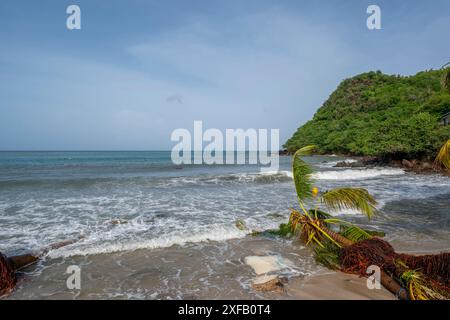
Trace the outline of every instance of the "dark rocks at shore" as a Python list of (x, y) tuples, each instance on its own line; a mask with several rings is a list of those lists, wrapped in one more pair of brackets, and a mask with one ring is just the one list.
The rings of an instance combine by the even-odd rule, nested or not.
[(403, 160), (395, 160), (390, 162), (389, 165), (396, 167), (399, 167), (404, 169), (407, 171), (409, 171), (417, 173), (445, 173), (445, 171), (435, 167), (434, 163), (431, 161), (412, 159), (414, 160), (401, 159)]
[(379, 165), (383, 163), (383, 159), (382, 161), (380, 158), (373, 156), (363, 156), (360, 161), (366, 166), (371, 165)]
[(420, 174), (430, 174), (437, 173), (446, 175), (450, 175), (448, 172), (435, 166), (433, 161), (427, 160), (409, 159), (395, 160), (388, 160), (376, 157), (370, 156), (366, 156), (359, 159), (355, 162), (342, 161), (337, 163), (334, 167), (341, 168), (356, 168), (381, 166), (387, 166), (401, 168), (409, 172), (414, 172)]
[(271, 276), (263, 275), (265, 276), (260, 276), (253, 280), (253, 288), (258, 291), (268, 292), (283, 293), (285, 292), (284, 284), (288, 282), (287, 278), (283, 277), (284, 278), (281, 278), (275, 275)]
[(335, 165), (332, 167), (345, 168), (346, 168), (365, 167), (364, 163), (363, 163), (359, 160), (355, 162), (351, 162), (343, 161), (339, 162)]
[[(435, 166), (433, 160), (405, 159), (398, 159), (386, 158), (374, 156), (363, 156), (353, 162), (345, 161), (341, 161), (332, 167), (341, 168), (353, 168), (374, 167), (378, 166), (380, 167), (387, 166), (401, 168), (409, 172), (414, 172), (420, 174), (431, 174), (436, 173), (445, 175), (450, 177), (450, 172), (443, 169)], [(286, 150), (280, 150), (279, 153), (281, 155), (293, 155)]]
[(358, 168), (372, 166), (381, 165), (383, 164), (381, 160), (379, 158), (370, 156), (365, 156), (353, 162), (347, 161), (342, 161), (337, 163), (334, 167), (338, 167), (345, 168), (345, 167), (352, 168)]

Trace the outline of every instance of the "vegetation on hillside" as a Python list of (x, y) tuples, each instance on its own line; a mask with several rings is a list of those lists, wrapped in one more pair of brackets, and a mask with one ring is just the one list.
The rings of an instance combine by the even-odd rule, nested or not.
[(384, 74), (378, 71), (365, 73), (343, 81), (318, 111), (311, 120), (299, 128), (291, 138), (285, 143), (284, 148), (292, 153), (304, 146), (313, 144), (318, 146), (321, 153), (330, 153), (378, 156), (388, 158), (429, 158), (435, 155), (440, 146), (450, 137), (450, 126), (442, 126), (441, 121), (442, 115), (450, 111), (450, 67), (442, 70), (426, 71), (407, 77)]

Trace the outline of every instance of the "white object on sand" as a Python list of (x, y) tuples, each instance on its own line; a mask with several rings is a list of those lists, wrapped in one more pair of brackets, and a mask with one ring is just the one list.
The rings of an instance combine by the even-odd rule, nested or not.
[(246, 264), (253, 268), (253, 269), (257, 275), (267, 274), (267, 273), (293, 267), (293, 263), (289, 260), (285, 259), (280, 256), (274, 255), (270, 255), (268, 256), (247, 256), (244, 260)]

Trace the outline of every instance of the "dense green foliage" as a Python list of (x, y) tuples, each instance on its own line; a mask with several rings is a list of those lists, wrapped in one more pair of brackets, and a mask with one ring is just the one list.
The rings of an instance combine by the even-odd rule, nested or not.
[(283, 146), (291, 153), (306, 145), (314, 144), (324, 153), (331, 153), (361, 155), (369, 155), (393, 158), (409, 157), (414, 158), (433, 157), (442, 145), (450, 136), (450, 126), (443, 126), (440, 122), (442, 115), (450, 111), (450, 95), (444, 84), (449, 74), (448, 70), (442, 70), (421, 72), (413, 76), (405, 77), (393, 75), (386, 75), (380, 72), (368, 72), (343, 81), (318, 111), (311, 120), (297, 130), (293, 136)]

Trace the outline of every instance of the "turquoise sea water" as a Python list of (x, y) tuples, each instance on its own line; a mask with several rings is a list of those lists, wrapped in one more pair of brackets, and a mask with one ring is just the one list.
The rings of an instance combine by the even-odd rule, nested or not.
[[(133, 152), (115, 152), (0, 152), (0, 251), (12, 254), (36, 249), (53, 242), (81, 235), (86, 238), (75, 245), (52, 252), (53, 256), (65, 256), (133, 250), (139, 248), (156, 248), (189, 242), (212, 240), (220, 241), (245, 236), (246, 232), (235, 228), (235, 220), (244, 220), (248, 228), (247, 233), (254, 229), (258, 230), (275, 227), (287, 218), (288, 208), (297, 206), (290, 170), (290, 157), (281, 157), (279, 172), (261, 173), (257, 165), (173, 165), (168, 151)], [(412, 234), (423, 231), (429, 226), (436, 232), (441, 228), (448, 228), (450, 183), (449, 178), (436, 175), (422, 176), (406, 173), (399, 169), (391, 168), (349, 169), (332, 167), (341, 157), (307, 157), (315, 167), (317, 184), (321, 190), (343, 185), (360, 186), (367, 188), (376, 196), (384, 213), (377, 223), (388, 229), (409, 227)], [(414, 201), (431, 204), (426, 213), (409, 208), (409, 216), (419, 216), (412, 224), (408, 218), (403, 222), (401, 206), (395, 204)], [(352, 219), (362, 219), (356, 212), (336, 212), (350, 215)], [(384, 211), (385, 205), (395, 210)], [(267, 219), (268, 215), (280, 217)]]

